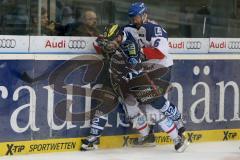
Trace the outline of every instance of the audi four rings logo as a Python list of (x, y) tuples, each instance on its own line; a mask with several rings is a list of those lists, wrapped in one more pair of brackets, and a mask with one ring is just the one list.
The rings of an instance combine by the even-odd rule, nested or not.
[(70, 40), (68, 44), (68, 47), (71, 49), (84, 49), (86, 46), (86, 41), (82, 40)]
[(240, 49), (240, 41), (229, 41), (228, 44), (228, 48), (231, 49)]
[(200, 49), (201, 48), (201, 44), (203, 44), (199, 41), (187, 41), (186, 46), (187, 49)]
[(16, 40), (14, 39), (0, 39), (0, 48), (15, 48), (16, 46)]

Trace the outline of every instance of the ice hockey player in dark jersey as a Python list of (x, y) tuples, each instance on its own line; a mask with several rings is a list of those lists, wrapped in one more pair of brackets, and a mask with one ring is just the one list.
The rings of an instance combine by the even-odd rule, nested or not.
[[(136, 128), (142, 136), (140, 138), (136, 143), (140, 144), (140, 145), (154, 141), (154, 138), (152, 133), (148, 124), (147, 125), (146, 117), (139, 108), (138, 106), (139, 104), (134, 97), (130, 95), (131, 96), (125, 96), (124, 102), (123, 102), (126, 107), (127, 113), (128, 113), (134, 128)], [(95, 121), (94, 125), (91, 126), (91, 134), (88, 138), (83, 140), (82, 143), (81, 149), (84, 150), (94, 149), (94, 144), (95, 146), (98, 141), (98, 137), (100, 137), (103, 130), (106, 122), (104, 121), (105, 117), (96, 117), (98, 121)], [(159, 123), (159, 124), (164, 131), (168, 133), (173, 140), (178, 141), (180, 140), (177, 130), (174, 124), (170, 118), (163, 116), (162, 116), (161, 120), (156, 120), (160, 122)], [(119, 37), (117, 36), (109, 47), (104, 47), (95, 46), (96, 50), (99, 51), (104, 50), (108, 52), (108, 50), (111, 50), (113, 44), (114, 45), (118, 46), (119, 45), (115, 42), (119, 40)], [(129, 62), (134, 63), (138, 63), (138, 60), (134, 57), (128, 56), (129, 58)], [(114, 27), (116, 30), (117, 26), (114, 25), (110, 26), (110, 30), (113, 34), (114, 32)], [(128, 74), (130, 75), (125, 78), (129, 78), (131, 79), (136, 72), (135, 72)], [(178, 147), (180, 148), (175, 149), (180, 152), (184, 150), (183, 146)], [(127, 38), (124, 40), (128, 39), (129, 41), (129, 37), (134, 38), (129, 34)], [(105, 43), (104, 40), (103, 41), (98, 43), (101, 45), (101, 43)], [(123, 43), (128, 45), (130, 45), (127, 43)], [(131, 44), (130, 46), (135, 46)], [(104, 122), (104, 123), (100, 123), (100, 122)]]
[[(125, 61), (124, 65), (129, 66), (133, 66), (136, 64), (141, 62), (141, 55), (140, 49), (134, 39), (129, 38), (124, 43), (120, 44), (114, 42), (120, 38), (121, 38), (119, 25), (115, 24), (111, 24), (106, 26), (103, 35), (99, 36), (94, 44), (97, 53), (103, 55), (104, 66), (102, 72), (99, 77), (97, 82), (103, 84), (103, 86), (113, 87), (111, 83), (109, 69), (110, 71), (110, 63), (114, 54), (116, 57), (120, 55), (124, 55), (123, 61)], [(138, 103), (134, 97), (125, 93), (125, 94), (120, 93), (122, 92), (115, 91), (121, 99), (122, 106), (128, 105), (128, 103), (135, 103), (132, 109), (138, 113), (136, 117), (135, 113), (131, 115), (132, 111), (124, 109), (129, 114), (128, 116), (133, 124), (133, 128), (137, 129), (142, 136), (149, 137), (145, 140), (145, 144), (152, 145), (155, 141), (154, 136), (147, 123), (146, 117), (142, 111), (138, 107)], [(89, 150), (96, 149), (99, 142), (99, 138), (102, 134), (105, 128), (107, 118), (107, 114), (99, 116), (94, 114), (91, 124), (90, 129), (90, 134), (87, 138), (82, 140), (81, 150)], [(124, 82), (131, 78), (137, 72), (136, 70), (133, 72), (126, 72), (121, 75), (115, 75), (119, 77)], [(133, 68), (128, 69), (132, 71), (133, 71)], [(115, 77), (114, 80), (119, 81)], [(125, 68), (125, 66), (122, 67)]]

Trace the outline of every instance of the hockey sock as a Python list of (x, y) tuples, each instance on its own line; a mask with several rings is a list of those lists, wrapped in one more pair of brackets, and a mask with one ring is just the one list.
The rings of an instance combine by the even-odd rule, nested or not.
[(124, 100), (125, 104), (125, 109), (133, 125), (133, 128), (137, 129), (139, 133), (143, 136), (147, 136), (149, 133), (149, 127), (147, 123), (147, 119), (146, 117), (139, 108), (139, 104), (135, 97), (131, 95), (130, 95)]
[(101, 117), (94, 117), (92, 121), (90, 132), (91, 136), (100, 137), (103, 132), (104, 129), (107, 121), (107, 117), (103, 116), (99, 116)]
[(172, 140), (178, 137), (178, 131), (175, 124), (173, 122), (170, 118), (166, 117), (163, 119), (158, 123), (163, 130), (172, 138)]
[(147, 123), (147, 121), (146, 116), (142, 113), (140, 113), (132, 119), (133, 127), (134, 129), (135, 127), (142, 136), (147, 136), (149, 133), (150, 129)]

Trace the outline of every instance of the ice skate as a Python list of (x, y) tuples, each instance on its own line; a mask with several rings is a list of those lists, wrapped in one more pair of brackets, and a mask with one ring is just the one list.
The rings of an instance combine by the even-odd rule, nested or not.
[(140, 137), (136, 139), (133, 140), (133, 147), (151, 147), (156, 146), (155, 141), (155, 139), (154, 134), (148, 134), (150, 135)]
[(142, 147), (140, 146), (147, 147), (152, 147), (156, 146), (154, 133), (153, 132), (153, 126), (150, 126), (150, 130), (148, 135), (146, 136), (142, 136), (136, 139), (134, 139), (133, 144), (134, 147), (139, 147), (137, 146)]
[(182, 153), (180, 152), (184, 152), (189, 145), (189, 143), (187, 139), (186, 140), (185, 136), (179, 136), (173, 140), (175, 145), (176, 146), (174, 146), (176, 151)]
[(182, 118), (181, 118), (176, 121), (174, 121), (174, 122), (177, 127), (178, 131), (178, 134), (181, 138), (183, 136), (186, 129), (185, 130), (184, 124)]
[(82, 151), (86, 151), (98, 149), (99, 142), (99, 138), (97, 137), (91, 136), (85, 139), (83, 139), (82, 138), (81, 143), (82, 141), (80, 149)]

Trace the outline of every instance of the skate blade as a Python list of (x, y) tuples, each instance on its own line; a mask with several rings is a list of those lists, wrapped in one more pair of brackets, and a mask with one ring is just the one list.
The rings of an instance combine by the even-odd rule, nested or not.
[(181, 153), (184, 152), (189, 145), (190, 144), (186, 138), (183, 145), (183, 146), (178, 149), (177, 152)]
[(141, 144), (137, 145), (131, 144), (130, 146), (134, 148), (138, 148), (147, 147), (145, 148), (150, 147), (155, 147), (156, 145), (155, 141), (154, 143), (147, 143), (140, 145)]
[(80, 149), (80, 151), (90, 151), (98, 149), (98, 145), (94, 145), (91, 147), (90, 147), (86, 145), (82, 145)]

